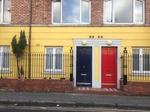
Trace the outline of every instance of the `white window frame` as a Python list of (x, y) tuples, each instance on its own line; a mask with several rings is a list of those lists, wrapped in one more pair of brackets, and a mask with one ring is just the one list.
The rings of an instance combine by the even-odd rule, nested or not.
[[(147, 71), (143, 70), (143, 52), (144, 48), (134, 48), (131, 50), (138, 49), (139, 51), (139, 70), (134, 70), (132, 69), (133, 74), (134, 73), (138, 73), (137, 74), (141, 73), (141, 76), (143, 72), (145, 74), (146, 73), (150, 73), (150, 71)], [(132, 62), (132, 68), (133, 66), (133, 60)], [(149, 47), (148, 49), (150, 49)], [(132, 54), (133, 54), (133, 53), (132, 52)]]
[(0, 0), (2, 1), (1, 8), (0, 23), (1, 24), (10, 24), (10, 22), (4, 22), (4, 0)]
[[(5, 71), (9, 70), (9, 66), (8, 64), (8, 68), (3, 68), (2, 63), (3, 65), (2, 60), (2, 55), (4, 51), (4, 47), (5, 49), (6, 47), (5, 47), (0, 46), (0, 71)], [(8, 46), (7, 49), (8, 48), (9, 48)], [(8, 53), (9, 53), (9, 52), (8, 51)], [(9, 58), (10, 58), (10, 57), (9, 56)]]
[[(86, 24), (84, 25), (92, 23), (91, 22), (91, 0), (80, 0), (80, 22), (78, 23), (63, 23), (62, 20), (62, 15), (63, 11), (62, 8), (62, 4), (63, 0), (60, 0), (61, 4), (61, 18), (60, 23), (57, 23), (53, 21), (53, 5), (55, 1), (56, 0), (52, 0), (52, 21), (51, 19), (52, 24), (57, 25), (61, 25), (59, 24), (65, 25), (69, 25), (74, 24), (75, 25), (80, 24), (84, 24), (82, 25)], [(88, 23), (82, 22), (82, 8), (81, 10), (82, 6), (82, 1), (86, 1), (89, 2), (89, 22)]]
[[(45, 72), (49, 72), (53, 74), (54, 73), (58, 73), (63, 72), (63, 66), (64, 68), (63, 59), (63, 47), (46, 47), (45, 49), (45, 53), (46, 54), (47, 54), (47, 49), (49, 48), (53, 49), (53, 54), (51, 55), (53, 55), (52, 59), (53, 57), (53, 62), (52, 69), (49, 68), (48, 70), (46, 67), (46, 56), (47, 55), (45, 55), (45, 65), (44, 69), (45, 67)], [(56, 62), (55, 64), (56, 55), (55, 57), (56, 53), (56, 49), (58, 48), (61, 48), (62, 50), (62, 54), (61, 52), (62, 58), (62, 65), (61, 69), (56, 69), (55, 66)]]
[[(143, 21), (141, 22), (136, 22), (135, 19), (135, 4), (136, 0), (133, 0), (133, 19), (132, 17), (133, 21), (132, 23), (116, 23), (115, 20), (115, 10), (114, 9), (115, 5), (114, 1), (116, 0), (112, 0), (112, 22), (107, 22), (106, 23), (105, 18), (103, 18), (103, 22), (104, 24), (108, 24), (112, 25), (115, 24), (113, 25), (118, 25), (125, 24), (123, 25), (128, 25), (132, 24), (130, 25), (134, 24), (141, 25), (145, 23), (145, 0), (140, 0), (143, 1)], [(105, 0), (104, 0), (103, 4), (103, 8), (105, 11), (105, 7), (104, 4)], [(104, 16), (104, 14), (102, 15)]]

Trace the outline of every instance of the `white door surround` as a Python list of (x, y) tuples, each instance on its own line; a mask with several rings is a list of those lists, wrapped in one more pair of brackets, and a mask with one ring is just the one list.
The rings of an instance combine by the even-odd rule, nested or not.
[[(101, 39), (103, 40), (97, 39), (74, 39), (73, 42), (73, 46), (74, 44), (73, 49), (73, 75), (74, 83), (74, 87), (76, 87), (76, 50), (77, 46), (91, 46), (92, 48), (92, 88), (101, 88), (101, 48), (105, 46), (106, 48), (106, 46), (111, 47), (109, 46), (117, 47), (117, 87), (119, 90), (120, 86), (120, 47), (121, 41), (119, 40), (107, 40)], [(99, 79), (98, 81), (94, 80), (94, 57), (95, 53), (94, 52), (94, 48), (97, 48), (97, 46), (99, 50), (98, 51), (99, 56), (98, 63), (98, 69), (99, 67), (98, 75)]]

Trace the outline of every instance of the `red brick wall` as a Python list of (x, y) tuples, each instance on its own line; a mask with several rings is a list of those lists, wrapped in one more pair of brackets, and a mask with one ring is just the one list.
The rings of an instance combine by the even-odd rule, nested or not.
[(103, 23), (103, 0), (91, 0), (91, 24), (94, 25), (99, 25)]
[(145, 21), (146, 25), (150, 26), (150, 0), (146, 0), (145, 7), (146, 14), (145, 15)]
[(39, 80), (23, 80), (25, 81), (14, 79), (0, 79), (0, 90), (4, 90), (19, 91), (28, 91), (43, 92), (71, 92), (73, 91), (73, 87), (72, 83), (68, 80), (41, 80), (43, 79)]
[[(51, 0), (33, 0), (32, 7), (32, 23), (35, 24), (50, 24), (51, 22)], [(29, 23), (30, 15), (30, 0), (12, 0), (12, 5), (11, 9), (12, 17), (11, 16), (12, 20), (12, 24), (27, 24)]]
[(35, 24), (50, 24), (51, 22), (51, 0), (33, 0), (33, 13), (32, 11), (33, 15), (33, 18), (32, 16), (33, 19), (32, 20), (34, 25)]
[(128, 82), (128, 84), (124, 86), (124, 91), (129, 94), (134, 95), (150, 95), (150, 88), (149, 90), (150, 86), (150, 82)]
[[(33, 20), (32, 18), (33, 24), (43, 24), (43, 25), (47, 24), (51, 24), (51, 0), (33, 0), (33, 12), (32, 10), (33, 16)], [(29, 14), (30, 6), (29, 4), (30, 0), (12, 0), (12, 5), (11, 9), (12, 17), (12, 24), (25, 24), (29, 23)], [(94, 25), (102, 25), (103, 23), (103, 0), (91, 0), (91, 24)], [(150, 25), (150, 0), (146, 0), (145, 7), (145, 12), (146, 10), (145, 17), (145, 21), (147, 26)]]
[(25, 24), (29, 23), (29, 1), (31, 0), (11, 0), (11, 6), (12, 4), (11, 9), (11, 23), (14, 24)]

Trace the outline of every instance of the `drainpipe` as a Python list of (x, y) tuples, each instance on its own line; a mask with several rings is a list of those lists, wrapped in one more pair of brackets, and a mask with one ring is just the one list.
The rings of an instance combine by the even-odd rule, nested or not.
[(32, 30), (32, 0), (30, 0), (29, 4), (30, 2), (29, 16), (29, 39), (28, 37), (29, 46), (28, 53), (29, 51), (28, 58), (28, 77), (30, 80), (31, 76), (31, 44)]
[(71, 46), (70, 51), (70, 81), (73, 81), (73, 48)]
[(127, 50), (128, 49), (124, 48), (123, 55), (123, 84), (126, 85), (127, 85)]

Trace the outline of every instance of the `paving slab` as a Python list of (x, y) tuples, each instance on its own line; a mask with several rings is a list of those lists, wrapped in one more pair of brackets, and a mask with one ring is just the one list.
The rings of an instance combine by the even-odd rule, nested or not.
[(150, 110), (150, 96), (120, 96), (102, 95), (86, 94), (82, 94), (64, 93), (45, 93), (27, 92), (0, 92), (0, 105), (16, 105), (20, 106), (24, 105), (29, 106), (53, 106), (72, 107), (106, 107), (129, 108), (133, 108)]

